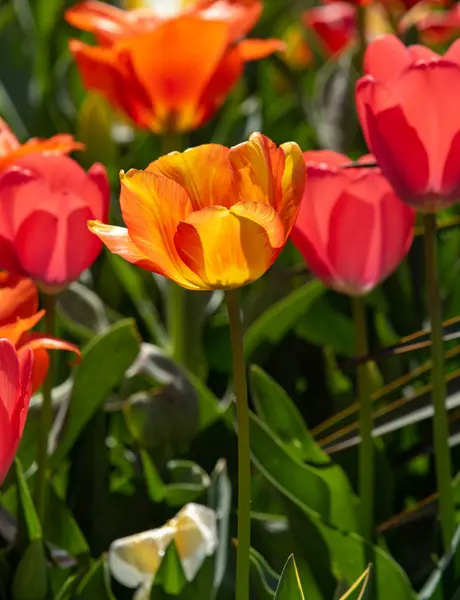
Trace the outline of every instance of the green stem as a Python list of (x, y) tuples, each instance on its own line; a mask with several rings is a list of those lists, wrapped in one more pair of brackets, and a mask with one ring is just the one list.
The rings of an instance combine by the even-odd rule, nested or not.
[(249, 416), (246, 375), (241, 319), (239, 313), (238, 290), (228, 290), (226, 294), (226, 298), (232, 346), (233, 360), (234, 386), (237, 407), (238, 475), (238, 532), (237, 565), (236, 600), (249, 600), (250, 517), (251, 497)]
[[(359, 421), (361, 442), (359, 448), (359, 493), (361, 501), (361, 530), (363, 538), (368, 542), (372, 542), (374, 525), (374, 445), (372, 437), (373, 420), (372, 415), (372, 401), (369, 387), (368, 366), (365, 362), (357, 367), (357, 385), (359, 408)], [(367, 328), (366, 323), (365, 304), (362, 297), (353, 297), (353, 312), (356, 340), (356, 351), (358, 357), (368, 354)]]
[(449, 443), (449, 429), (447, 412), (445, 403), (446, 395), (442, 315), (438, 270), (438, 265), (436, 231), (436, 214), (431, 214), (423, 214), (424, 230), (425, 260), (427, 299), (428, 309), (431, 326), (432, 384), (432, 396), (434, 411), (433, 426), (435, 459), (439, 497), (439, 507), (444, 551), (449, 551), (455, 528), (455, 518), (454, 497), (451, 482), (452, 470)]
[[(48, 448), (48, 438), (52, 423), (52, 399), (53, 377), (53, 353), (49, 352), (49, 368), (44, 382), (42, 388), (42, 395), (43, 399), (41, 413), (41, 422), (38, 434), (37, 449), (36, 501), (37, 512), (41, 522), (44, 522), (46, 506), (47, 484)], [(56, 296), (52, 294), (43, 294), (44, 299), (43, 303), (46, 310), (45, 319), (45, 330), (48, 335), (54, 335), (55, 325), (55, 310)]]

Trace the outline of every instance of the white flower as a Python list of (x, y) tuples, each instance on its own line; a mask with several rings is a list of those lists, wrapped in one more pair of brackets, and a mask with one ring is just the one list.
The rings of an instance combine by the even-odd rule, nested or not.
[(151, 585), (158, 570), (168, 545), (174, 540), (185, 576), (188, 581), (192, 581), (206, 558), (215, 552), (217, 545), (217, 521), (215, 511), (202, 505), (189, 503), (179, 511), (177, 515), (162, 527), (137, 534), (114, 541), (109, 548), (108, 559), (109, 568), (114, 578), (127, 587), (132, 588), (138, 588), (133, 600), (145, 600), (149, 598)]

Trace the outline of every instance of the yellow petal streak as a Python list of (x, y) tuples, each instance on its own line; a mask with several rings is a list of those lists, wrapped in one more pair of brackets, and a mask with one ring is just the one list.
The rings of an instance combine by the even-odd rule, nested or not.
[(192, 213), (179, 224), (174, 240), (179, 255), (184, 262), (203, 282), (203, 289), (229, 289), (242, 286), (259, 278), (271, 266), (284, 242), (284, 227), (275, 210), (267, 204), (252, 202), (240, 202), (228, 209), (221, 206), (212, 206)]

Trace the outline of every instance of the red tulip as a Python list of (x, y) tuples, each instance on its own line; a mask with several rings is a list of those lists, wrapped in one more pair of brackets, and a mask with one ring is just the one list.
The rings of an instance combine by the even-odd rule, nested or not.
[(95, 163), (87, 174), (71, 157), (32, 155), (23, 158), (0, 176), (0, 268), (13, 274), (34, 279), (48, 292), (57, 291), (78, 278), (96, 259), (101, 249), (101, 242), (87, 231), (87, 221), (94, 219), (107, 220), (109, 204), (109, 188), (104, 166)]
[(31, 350), (19, 357), (13, 344), (5, 339), (0, 339), (0, 484), (3, 482), (15, 456), (23, 433), (28, 410), (31, 393), (31, 383), (33, 368), (33, 355)]
[(75, 141), (71, 135), (65, 134), (59, 134), (47, 139), (32, 138), (22, 145), (13, 133), (2, 119), (0, 119), (0, 172), (12, 165), (26, 155), (33, 154), (53, 155), (54, 154), (67, 154), (76, 150), (80, 150), (84, 149), (84, 145)]
[[(338, 291), (352, 295), (366, 294), (395, 270), (410, 248), (413, 239), (414, 211), (399, 200), (379, 169), (344, 169), (340, 167), (351, 162), (346, 156), (330, 151), (304, 152), (307, 171), (305, 188), (300, 210), (292, 235), (293, 242), (302, 254), (310, 269), (328, 286)], [(368, 163), (374, 157), (366, 156), (360, 160)]]
[(341, 1), (319, 6), (306, 10), (302, 16), (305, 26), (314, 30), (314, 31), (321, 41), (328, 55), (335, 55), (343, 51), (348, 48), (350, 44), (354, 42), (356, 31), (356, 11), (354, 6), (349, 3)]
[(377, 39), (369, 46), (365, 56), (365, 76), (357, 82), (356, 99), (359, 117), (368, 145), (386, 176), (401, 199), (423, 212), (433, 212), (451, 205), (460, 200), (460, 40), (454, 43), (443, 58), (424, 46), (413, 46), (406, 48), (395, 36), (389, 35)]
[(49, 368), (49, 361), (48, 350), (65, 350), (75, 353), (79, 359), (80, 353), (78, 347), (66, 341), (46, 334), (29, 331), (43, 318), (45, 310), (38, 311), (38, 293), (36, 287), (30, 279), (22, 278), (5, 273), (0, 273), (0, 338), (6, 338), (14, 345), (20, 358), (25, 354), (32, 350), (34, 358), (32, 381), (32, 393), (38, 390), (44, 380)]

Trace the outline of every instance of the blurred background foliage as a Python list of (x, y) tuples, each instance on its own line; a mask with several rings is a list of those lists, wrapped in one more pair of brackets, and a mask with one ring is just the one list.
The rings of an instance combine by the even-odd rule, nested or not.
[[(227, 318), (221, 292), (193, 294), (200, 320), (190, 332), (197, 355), (195, 374), (185, 374), (171, 361), (164, 321), (167, 282), (104, 251), (92, 269), (58, 298), (58, 335), (82, 345), (82, 364), (71, 369), (63, 356), (57, 357), (51, 463), (54, 475), (44, 531), (35, 520), (25, 478), (33, 478), (34, 437), (41, 397), (35, 395), (19, 454), (20, 462), (5, 482), (0, 512), (0, 598), (41, 598), (98, 600), (131, 597), (132, 593), (113, 581), (110, 588), (102, 556), (114, 539), (161, 525), (186, 503), (194, 500), (219, 508), (221, 540), (213, 568), (200, 571), (202, 581), (173, 588), (167, 582), (179, 579), (177, 557), (170, 557), (167, 572), (152, 589), (151, 598), (233, 597), (236, 523), (236, 441), (231, 400), (231, 357)], [(327, 290), (309, 274), (295, 248), (290, 243), (267, 275), (243, 291), (243, 312), (251, 397), (253, 549), (252, 560), (253, 598), (273, 599), (276, 581), (290, 552), (294, 553), (307, 600), (337, 599), (365, 569), (370, 555), (357, 531), (357, 419), (354, 388), (354, 336), (349, 299)], [(374, 387), (377, 459), (376, 480), (378, 546), (372, 550), (376, 582), (371, 597), (390, 600), (453, 598), (459, 593), (456, 557), (439, 563), (440, 538), (437, 520), (429, 387), (429, 351), (421, 336), (401, 349), (401, 339), (426, 327), (421, 244), (417, 237), (408, 257), (396, 273), (366, 299), (372, 360), (369, 364)], [(98, 160), (107, 167), (112, 186), (111, 223), (120, 223), (118, 171), (143, 167), (163, 153), (160, 137), (130, 128), (101, 98), (85, 91), (67, 47), (69, 37), (91, 38), (67, 26), (62, 15), (72, 0), (0, 0), (0, 113), (21, 140), (69, 131), (88, 148), (76, 157), (85, 167)], [(263, 15), (251, 36), (284, 38), (288, 52), (248, 65), (241, 81), (210, 124), (177, 140), (178, 148), (214, 142), (233, 146), (259, 130), (278, 143), (293, 139), (305, 150), (326, 146), (356, 156), (366, 151), (355, 117), (352, 92), (356, 77), (351, 52), (328, 61), (311, 33), (301, 26), (300, 13), (311, 5), (305, 0), (266, 0)], [(440, 215), (441, 288), (445, 318), (454, 319), (446, 330), (453, 460), (456, 470), (460, 465), (460, 358), (456, 320), (460, 304), (460, 237), (456, 207)], [(4, 558), (14, 539), (16, 543), (8, 561)], [(460, 479), (455, 492), (460, 500)]]

